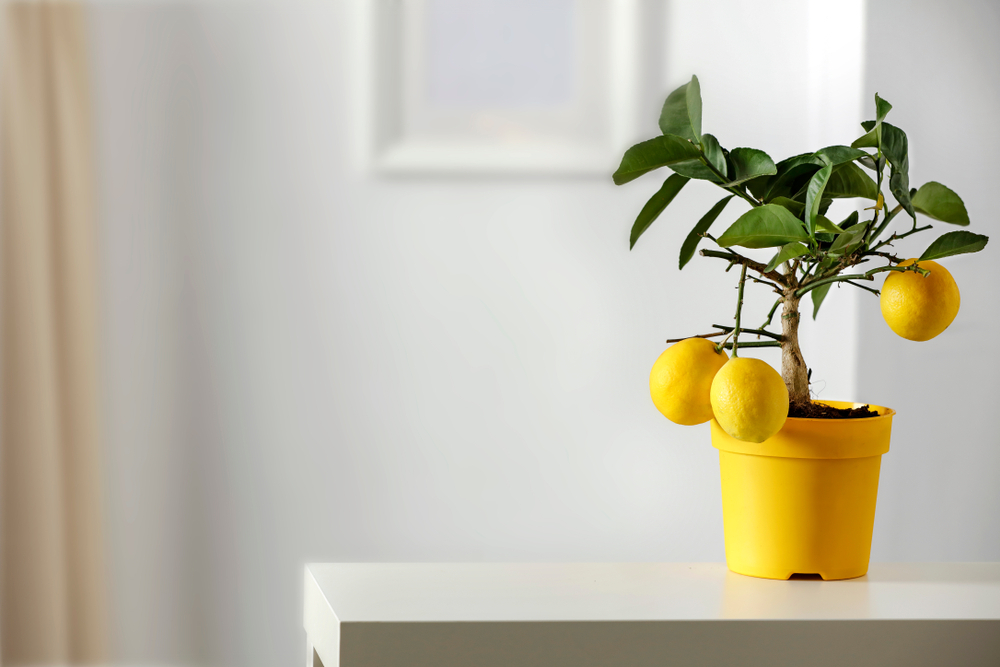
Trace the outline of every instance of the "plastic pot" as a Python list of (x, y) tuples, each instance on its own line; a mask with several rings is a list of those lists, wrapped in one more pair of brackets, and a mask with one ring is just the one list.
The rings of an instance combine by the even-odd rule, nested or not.
[[(726, 557), (729, 569), (742, 575), (785, 580), (796, 574), (817, 574), (825, 580), (854, 578), (865, 575), (868, 570), (882, 453), (888, 453), (893, 409), (870, 405), (880, 416), (860, 419), (813, 419), (789, 418), (779, 433), (760, 444), (733, 439), (712, 419), (711, 426), (712, 445), (719, 450), (720, 460)], [(823, 401), (833, 407), (856, 407), (863, 404)]]

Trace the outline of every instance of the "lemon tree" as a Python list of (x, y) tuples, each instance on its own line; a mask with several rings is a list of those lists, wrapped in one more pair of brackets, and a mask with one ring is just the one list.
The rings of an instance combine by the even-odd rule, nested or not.
[[(966, 228), (970, 222), (965, 204), (955, 192), (936, 181), (910, 187), (908, 138), (904, 131), (885, 120), (893, 106), (876, 94), (874, 119), (861, 122), (864, 134), (849, 144), (829, 146), (776, 161), (762, 150), (746, 147), (725, 148), (713, 134), (703, 132), (700, 84), (696, 76), (669, 94), (659, 116), (660, 135), (627, 149), (613, 178), (619, 186), (663, 168), (671, 172), (637, 215), (630, 232), (631, 248), (693, 180), (722, 189), (723, 196), (694, 224), (680, 248), (679, 265), (681, 269), (698, 254), (740, 267), (735, 326), (712, 325), (714, 331), (693, 337), (700, 340), (719, 339), (712, 344), (717, 351), (731, 350), (733, 359), (717, 368), (712, 363), (702, 367), (696, 382), (663, 381), (657, 390), (651, 374), (651, 392), (658, 407), (669, 417), (676, 407), (681, 419), (704, 417), (704, 377), (712, 376), (709, 404), (719, 422), (721, 409), (732, 422), (726, 430), (753, 439), (769, 432), (777, 421), (778, 403), (810, 403), (809, 374), (798, 340), (801, 300), (811, 299), (813, 318), (834, 284), (860, 289), (880, 297), (882, 314), (890, 328), (904, 338), (923, 341), (940, 334), (957, 315), (960, 298), (954, 278), (935, 260), (983, 250), (989, 238), (963, 230), (948, 231), (937, 238), (917, 257), (906, 260), (894, 254), (897, 242), (933, 228), (935, 222)], [(757, 328), (745, 328), (741, 322), (744, 287), (748, 281), (774, 291), (777, 299)], [(784, 398), (764, 368), (738, 356), (741, 348), (780, 347)], [(834, 199), (856, 199), (865, 204), (842, 220), (834, 221), (826, 215)], [(724, 210), (733, 205), (744, 208), (738, 218), (718, 234), (711, 228)], [(742, 249), (774, 249), (768, 262), (751, 259)], [(881, 291), (873, 284), (877, 275), (888, 274)], [(780, 307), (781, 332), (770, 329)], [(755, 396), (755, 407), (740, 399)], [(716, 247), (697, 248), (705, 240)], [(759, 340), (740, 340), (747, 333)]]

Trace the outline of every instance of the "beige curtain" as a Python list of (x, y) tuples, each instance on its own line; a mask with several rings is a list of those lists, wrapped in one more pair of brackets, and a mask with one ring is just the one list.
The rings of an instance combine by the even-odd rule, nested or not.
[(97, 408), (94, 195), (84, 13), (78, 4), (4, 3), (0, 87), (0, 312), (2, 344), (0, 391), (0, 558), (3, 562), (0, 595), (0, 652), (5, 665), (97, 662), (105, 658), (105, 576), (102, 549)]

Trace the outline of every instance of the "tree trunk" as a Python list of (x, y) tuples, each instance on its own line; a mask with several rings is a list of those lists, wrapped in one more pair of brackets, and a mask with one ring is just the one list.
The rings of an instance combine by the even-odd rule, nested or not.
[(794, 289), (786, 291), (783, 302), (782, 327), (782, 376), (789, 392), (790, 403), (808, 403), (810, 400), (808, 370), (803, 358), (799, 345), (798, 335), (799, 319), (799, 298), (794, 295)]

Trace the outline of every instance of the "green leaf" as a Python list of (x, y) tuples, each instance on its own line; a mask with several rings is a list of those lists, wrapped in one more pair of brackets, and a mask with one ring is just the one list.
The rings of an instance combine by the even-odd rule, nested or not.
[(722, 183), (723, 181), (703, 163), (700, 158), (695, 160), (689, 160), (670, 165), (670, 169), (683, 176), (693, 179), (703, 180), (715, 183)]
[(871, 123), (871, 129), (867, 131), (865, 135), (852, 142), (851, 147), (856, 148), (869, 147), (874, 148), (878, 148), (880, 143), (880, 134), (881, 126), (876, 126), (873, 121), (866, 121), (862, 124), (864, 128), (867, 123)]
[(828, 254), (839, 256), (851, 254), (863, 240), (866, 229), (866, 225), (854, 225), (838, 236), (828, 250)]
[(807, 253), (809, 251), (807, 247), (801, 243), (797, 242), (793, 242), (783, 246), (773, 258), (769, 262), (765, 268), (765, 272), (770, 272), (785, 262), (789, 260)]
[(821, 305), (826, 297), (833, 283), (827, 283), (814, 289), (810, 292), (813, 304), (813, 319), (815, 320)]
[(987, 236), (964, 231), (955, 231), (944, 234), (934, 241), (924, 252), (917, 261), (933, 260), (954, 255), (977, 252), (983, 249), (989, 241)]
[(815, 229), (815, 220), (818, 213), (824, 190), (832, 173), (833, 165), (827, 164), (812, 176), (809, 182), (807, 189), (805, 203), (805, 219), (807, 231), (812, 235)]
[(923, 185), (912, 198), (912, 204), (915, 210), (936, 220), (962, 226), (966, 226), (971, 223), (964, 203), (957, 194), (945, 186), (937, 182), (932, 181)]
[(697, 143), (701, 143), (702, 105), (699, 80), (694, 75), (690, 82), (679, 87), (669, 95), (663, 105), (659, 121), (659, 127), (664, 135), (676, 135), (690, 140)]
[(775, 197), (770, 203), (781, 206), (787, 209), (798, 218), (803, 212), (805, 207), (804, 203), (796, 201), (786, 197)]
[(708, 231), (708, 230), (723, 210), (729, 201), (735, 195), (729, 195), (716, 203), (698, 222), (688, 235), (683, 243), (680, 253), (679, 262), (679, 269), (683, 269), (686, 264), (691, 260), (702, 237), (700, 235)]
[(866, 156), (858, 160), (858, 163), (872, 171), (879, 171), (878, 162), (877, 164), (876, 159), (870, 156)]
[(664, 182), (660, 189), (649, 199), (640, 212), (632, 228), (630, 236), (630, 251), (639, 238), (650, 226), (675, 197), (690, 179), (676, 174), (672, 174)]
[(835, 198), (846, 198), (859, 197), (876, 200), (878, 195), (876, 183), (859, 167), (853, 163), (845, 163), (834, 169), (824, 191), (825, 196)]
[(826, 164), (837, 165), (853, 161), (868, 156), (867, 152), (858, 149), (840, 145), (836, 145), (821, 149), (814, 154), (822, 160)]
[(823, 166), (813, 154), (802, 154), (783, 160), (776, 165), (777, 174), (772, 178), (767, 192), (764, 196), (764, 200), (769, 202), (778, 197), (785, 197), (792, 198), (809, 179), (817, 171)]
[(762, 199), (770, 186), (770, 182), (775, 177), (771, 176), (759, 176), (759, 177), (752, 179), (744, 184), (747, 190), (757, 199)]
[(910, 192), (908, 174), (904, 171), (899, 170), (895, 165), (892, 165), (890, 170), (889, 189), (898, 202), (915, 221), (916, 217), (914, 208), (910, 199)]
[(764, 152), (754, 148), (734, 148), (729, 155), (734, 167), (734, 173), (733, 180), (725, 184), (729, 186), (737, 185), (761, 176), (767, 176), (776, 174), (777, 170), (773, 160)]
[(819, 232), (825, 232), (833, 234), (843, 233), (845, 230), (832, 222), (830, 219), (822, 215), (817, 215), (815, 222), (815, 229)]
[(718, 244), (723, 247), (738, 246), (753, 248), (775, 247), (800, 240), (806, 240), (808, 236), (801, 221), (785, 208), (771, 203), (752, 209), (745, 213), (730, 226), (718, 240)]
[(881, 149), (891, 167), (889, 185), (890, 191), (911, 217), (916, 220), (915, 212), (910, 199), (908, 169), (908, 140), (904, 131), (888, 123), (877, 121), (865, 121), (862, 126), (874, 129), (880, 122), (881, 132)]
[(855, 148), (864, 147), (874, 147), (883, 153), (885, 140), (883, 129), (883, 120), (893, 106), (881, 98), (876, 93), (875, 97), (876, 105), (876, 121), (864, 121), (862, 125), (866, 131), (866, 134), (853, 142), (851, 146)]
[[(882, 152), (886, 157), (890, 163), (894, 163), (901, 167), (908, 166), (908, 140), (904, 131), (897, 127), (888, 123), (882, 122), (881, 126), (883, 134), (882, 139)], [(876, 121), (864, 121), (861, 126), (874, 128)]]
[(858, 223), (859, 217), (859, 211), (853, 211), (838, 225), (841, 229), (846, 230), (852, 227)]
[(727, 166), (724, 152), (715, 136), (710, 134), (706, 134), (702, 136), (702, 145), (705, 156), (710, 163), (721, 173), (727, 175)]
[(890, 103), (883, 99), (876, 93), (875, 96), (877, 119), (876, 123), (881, 123), (893, 106)]
[(620, 166), (613, 176), (615, 184), (621, 185), (655, 169), (671, 165), (700, 156), (700, 152), (697, 146), (679, 137), (667, 135), (642, 142), (631, 147), (625, 152)]

